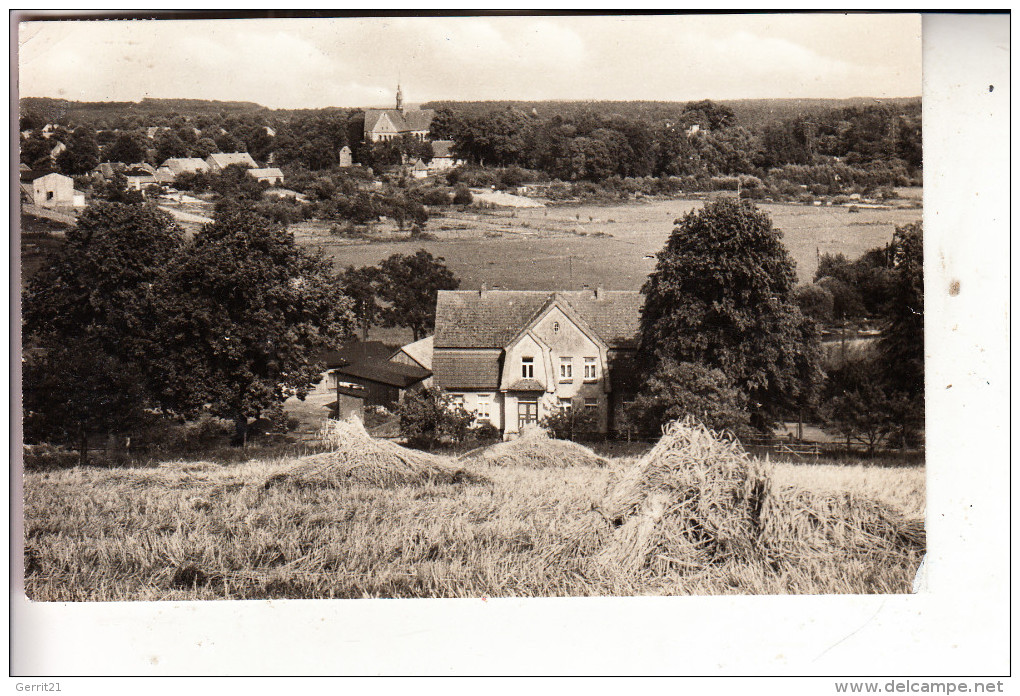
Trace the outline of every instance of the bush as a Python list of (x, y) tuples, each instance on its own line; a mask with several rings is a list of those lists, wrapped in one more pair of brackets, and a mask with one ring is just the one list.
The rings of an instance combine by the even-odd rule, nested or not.
[(469, 434), (472, 439), (480, 442), (492, 440), (500, 440), (502, 435), (500, 430), (490, 422), (486, 421), (477, 424), (469, 429)]
[(556, 439), (572, 439), (579, 435), (590, 435), (598, 432), (598, 413), (584, 408), (576, 407), (555, 412), (542, 420), (541, 426), (552, 433)]
[(453, 202), (456, 205), (469, 205), (473, 202), (473, 197), (471, 192), (467, 186), (463, 184), (459, 184), (454, 191)]
[(454, 406), (448, 394), (439, 387), (428, 387), (405, 394), (398, 407), (398, 412), (401, 434), (412, 447), (431, 450), (442, 441), (447, 440), (458, 443), (464, 440), (474, 417), (461, 406)]

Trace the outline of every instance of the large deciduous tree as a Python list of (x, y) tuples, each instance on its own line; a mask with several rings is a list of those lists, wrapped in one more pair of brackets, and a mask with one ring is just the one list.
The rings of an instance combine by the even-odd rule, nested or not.
[(31, 280), (24, 295), (23, 312), (25, 366), (23, 382), (26, 440), (65, 442), (77, 447), (81, 464), (86, 462), (87, 438), (91, 433), (126, 433), (154, 403), (151, 364), (156, 297), (153, 288), (184, 243), (183, 233), (167, 214), (149, 205), (98, 204), (83, 212), (61, 246)]
[(646, 299), (641, 319), (641, 360), (649, 371), (666, 359), (718, 369), (749, 399), (753, 425), (767, 427), (782, 412), (803, 404), (818, 378), (818, 336), (814, 323), (803, 317), (793, 296), (796, 279), (794, 265), (769, 217), (749, 202), (723, 198), (680, 218), (643, 289)]
[(394, 254), (379, 264), (378, 295), (386, 305), (382, 311), (384, 326), (404, 326), (410, 328), (416, 341), (423, 337), (429, 331), (434, 329), (437, 298), (439, 290), (456, 290), (459, 286), (459, 279), (445, 266), (443, 257), (434, 257), (423, 249), (412, 255)]
[(73, 175), (81, 175), (86, 174), (93, 170), (99, 162), (99, 147), (91, 130), (84, 127), (78, 127), (73, 133), (71, 137), (67, 139), (66, 149), (59, 154), (56, 159), (57, 166), (64, 174)]
[(249, 421), (293, 395), (303, 398), (320, 377), (319, 351), (349, 338), (354, 328), (353, 308), (328, 260), (299, 249), (291, 233), (244, 207), (221, 207), (215, 222), (201, 229), (187, 253), (178, 255), (159, 290), (160, 304), (159, 343), (163, 378), (159, 398), (176, 413), (193, 414), (208, 406), (213, 414), (235, 421), (237, 443), (244, 443)]

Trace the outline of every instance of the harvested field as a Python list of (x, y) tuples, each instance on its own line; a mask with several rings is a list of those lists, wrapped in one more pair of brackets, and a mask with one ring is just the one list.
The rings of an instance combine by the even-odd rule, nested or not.
[(605, 467), (609, 462), (588, 448), (575, 442), (555, 439), (540, 427), (529, 427), (517, 439), (495, 444), (479, 451), (470, 452), (460, 458), (465, 461), (478, 460), (488, 465), (504, 467), (544, 468), (584, 466), (595, 467)]
[(25, 476), (25, 589), (35, 600), (84, 601), (300, 598), (537, 596), (909, 592), (925, 546), (919, 516), (903, 517), (896, 490), (912, 489), (907, 500), (923, 499), (923, 469), (907, 467), (880, 472), (883, 478), (856, 484), (852, 466), (844, 479), (825, 473), (812, 480), (810, 466), (776, 467), (747, 457), (732, 444), (680, 426), (641, 459), (613, 458), (604, 466), (584, 465), (545, 468), (495, 465), (477, 456), (458, 462), (371, 440), (352, 423), (337, 426), (333, 451), (313, 458), (263, 460), (224, 465), (214, 461), (168, 462), (158, 467), (114, 469), (91, 468), (33, 472)]

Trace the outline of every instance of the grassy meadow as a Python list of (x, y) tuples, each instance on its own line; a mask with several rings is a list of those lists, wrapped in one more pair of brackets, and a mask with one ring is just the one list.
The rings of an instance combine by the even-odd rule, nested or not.
[[(41, 601), (92, 601), (302, 598), (541, 596), (909, 592), (921, 556), (914, 552), (890, 556), (833, 552), (793, 558), (779, 566), (733, 558), (694, 572), (648, 573), (610, 564), (592, 573), (584, 558), (561, 554), (591, 525), (602, 524), (593, 512), (616, 482), (635, 466), (635, 456), (610, 458), (608, 466), (553, 468), (502, 467), (477, 459), (465, 465), (471, 474), (454, 483), (416, 482), (393, 485), (372, 484), (268, 486), (266, 482), (293, 468), (296, 460), (284, 458), (222, 464), (205, 461), (174, 461), (147, 468), (80, 468), (25, 474), (25, 586), (28, 598)], [(884, 501), (914, 519), (924, 515), (924, 468), (776, 464), (768, 465), (774, 486), (794, 486), (820, 494), (847, 491)]]
[[(605, 205), (560, 205), (543, 208), (451, 211), (431, 217), (426, 229), (437, 238), (429, 240), (384, 241), (344, 240), (327, 235), (328, 224), (307, 223), (291, 226), (301, 244), (322, 249), (341, 266), (373, 265), (394, 253), (409, 254), (422, 247), (434, 255), (444, 257), (464, 289), (499, 286), (505, 289), (581, 289), (583, 285), (596, 285), (613, 290), (638, 290), (655, 265), (654, 255), (662, 249), (678, 217), (702, 205), (702, 200), (652, 200)], [(900, 208), (864, 209), (852, 213), (848, 207), (769, 203), (758, 204), (784, 233), (784, 241), (796, 265), (800, 282), (810, 282), (817, 267), (817, 253), (842, 253), (852, 259), (891, 240), (895, 227), (920, 220), (921, 209)]]

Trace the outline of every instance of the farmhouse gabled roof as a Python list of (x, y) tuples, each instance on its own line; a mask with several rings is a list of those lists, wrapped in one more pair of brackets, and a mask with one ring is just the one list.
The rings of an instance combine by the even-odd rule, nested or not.
[[(637, 291), (571, 291), (555, 293), (543, 291), (497, 291), (440, 291), (437, 303), (434, 345), (436, 349), (447, 348), (501, 349), (520, 332), (555, 295), (571, 307), (611, 349), (636, 349), (640, 327), (640, 315), (644, 297)], [(441, 372), (436, 364), (435, 369), (437, 375)]]
[(196, 172), (208, 170), (208, 165), (205, 160), (198, 158), (170, 158), (163, 162), (161, 166), (170, 169), (175, 175), (185, 172)]

